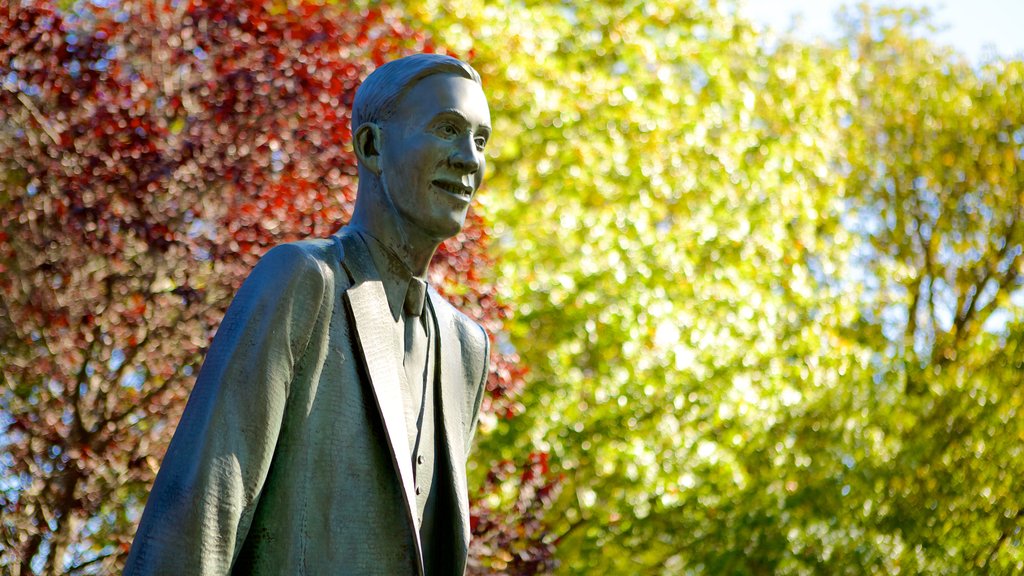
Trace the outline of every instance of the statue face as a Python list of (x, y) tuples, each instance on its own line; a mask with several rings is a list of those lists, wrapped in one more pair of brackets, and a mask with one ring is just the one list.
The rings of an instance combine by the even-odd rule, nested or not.
[(394, 115), (382, 126), (383, 136), (381, 155), (382, 182), (403, 220), (430, 237), (441, 240), (455, 235), (461, 230), (471, 199), (482, 182), (485, 168), (484, 148), (490, 135), (490, 116), (486, 99), (478, 83), (454, 74), (434, 74), (419, 81), (403, 96)]

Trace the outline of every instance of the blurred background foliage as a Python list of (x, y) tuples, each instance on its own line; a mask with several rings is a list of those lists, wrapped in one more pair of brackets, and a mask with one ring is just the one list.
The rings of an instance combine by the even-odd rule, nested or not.
[[(21, 16), (40, 6), (4, 7), (0, 145), (3, 290), (0, 494), (3, 511), (1, 569), (14, 573), (110, 571), (123, 559), (146, 491), (220, 312), (255, 257), (281, 238), (328, 233), (345, 217), (354, 175), (345, 116), (355, 84), (378, 62), (409, 50), (445, 50), (467, 59), (482, 73), (495, 124), (490, 169), (472, 225), (439, 255), (434, 278), (493, 332), (497, 360), (471, 470), (474, 573), (707, 574), (1020, 573), (1024, 568), (1021, 540), (1024, 348), (1024, 214), (1024, 62), (994, 59), (977, 65), (929, 39), (927, 13), (903, 9), (851, 9), (840, 41), (809, 43), (756, 27), (725, 0), (542, 2), (523, 0), (402, 0), (384, 6), (363, 0), (351, 3), (241, 2), (212, 7), (196, 2), (67, 5), (51, 13), (65, 23), (24, 27)], [(86, 57), (46, 58), (43, 35), (103, 41)], [(100, 81), (50, 93), (48, 78)]]

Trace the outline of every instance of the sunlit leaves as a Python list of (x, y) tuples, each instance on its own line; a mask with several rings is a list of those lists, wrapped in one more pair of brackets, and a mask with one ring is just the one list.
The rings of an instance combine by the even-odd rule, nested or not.
[[(242, 10), (206, 8), (208, 27), (161, 15), (162, 43), (123, 42), (141, 52), (107, 57), (109, 40), (82, 34), (69, 46), (40, 19), (32, 64), (3, 79), (6, 127), (2, 194), (4, 247), (22, 246), (17, 260), (3, 260), (5, 294), (20, 294), (18, 313), (3, 316), (5, 382), (15, 382), (7, 401), (55, 408), (7, 424), (12, 438), (31, 426), (67, 437), (61, 409), (75, 390), (67, 366), (92, 369), (91, 380), (121, 370), (119, 400), (145, 406), (145, 390), (194, 367), (230, 291), (214, 278), (238, 280), (244, 268), (224, 268), (225, 259), (251, 260), (270, 240), (329, 227), (345, 210), (353, 175), (343, 119), (353, 81), (386, 54), (410, 48), (443, 49), (465, 56), (482, 72), (495, 126), (480, 212), (465, 233), (445, 247), (435, 267), (435, 281), (490, 328), (498, 354), (472, 463), (475, 572), (527, 573), (556, 568), (564, 573), (1013, 573), (1021, 571), (1020, 514), (1024, 344), (1021, 280), (1024, 137), (1024, 68), (1014, 60), (972, 65), (922, 36), (920, 15), (900, 10), (855, 13), (841, 42), (808, 44), (753, 28), (730, 1), (592, 2), (404, 0), (388, 9), (360, 0), (365, 19), (318, 21), (319, 9), (275, 3), (265, 17), (241, 20)], [(146, 336), (168, 309), (199, 315), (175, 340)], [(109, 505), (90, 519), (95, 541), (124, 541)], [(114, 317), (121, 332), (109, 341), (149, 347), (143, 364), (103, 338)], [(109, 297), (94, 312), (92, 284), (113, 274)], [(153, 438), (168, 432), (159, 419), (130, 420)], [(114, 20), (102, 32), (109, 38), (141, 38)], [(4, 498), (27, 488), (27, 472), (4, 485)], [(144, 479), (156, 464), (146, 457), (128, 463)], [(88, 502), (133, 501), (130, 491)], [(494, 238), (495, 259), (476, 248)], [(150, 218), (171, 206), (178, 220)], [(30, 230), (60, 230), (39, 242)], [(22, 81), (51, 87), (32, 95)], [(92, 407), (97, 392), (87, 387), (81, 397)], [(530, 386), (516, 396), (528, 365)], [(73, 445), (77, 462), (94, 458)]]
[[(515, 302), (510, 340), (531, 370), (521, 417), (497, 423), (484, 448), (509, 459), (525, 450), (547, 450), (564, 488), (544, 517), (563, 573), (744, 573), (946, 571), (1015, 566), (1018, 522), (1009, 466), (981, 463), (994, 441), (989, 432), (1014, 421), (1020, 360), (1019, 231), (1022, 96), (1019, 63), (999, 62), (974, 70), (915, 33), (912, 13), (888, 12), (835, 45), (809, 45), (757, 31), (727, 2), (407, 2), (403, 9), (482, 69), (496, 124), (491, 175), (483, 201), (498, 237), (500, 290)], [(1000, 453), (1020, 452), (1020, 437), (1009, 433)], [(1005, 483), (999, 488), (971, 484), (990, 475)]]

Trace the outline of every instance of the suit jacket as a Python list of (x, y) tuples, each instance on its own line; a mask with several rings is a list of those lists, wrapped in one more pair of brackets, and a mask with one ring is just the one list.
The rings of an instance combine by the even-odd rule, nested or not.
[[(128, 559), (125, 574), (371, 574), (394, 575), (423, 573), (422, 554), (414, 513), (413, 474), (399, 383), (403, 352), (382, 285), (362, 238), (343, 229), (337, 237), (279, 245), (263, 256), (232, 302), (210, 349), (155, 482)], [(487, 373), (488, 341), (485, 331), (430, 289), (428, 301), (433, 310), (439, 440), (437, 464), (444, 480), (439, 517), (450, 518), (450, 525), (436, 528), (437, 542), (451, 541), (450, 560), (443, 571), (463, 575), (470, 540), (465, 465), (477, 420)]]

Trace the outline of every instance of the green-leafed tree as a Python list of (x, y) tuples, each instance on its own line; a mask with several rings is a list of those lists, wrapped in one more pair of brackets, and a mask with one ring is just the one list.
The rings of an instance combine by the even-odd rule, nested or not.
[[(559, 496), (541, 501), (533, 537), (555, 546), (561, 574), (720, 574), (913, 572), (952, 573), (1019, 570), (1019, 472), (1022, 339), (1020, 290), (1022, 117), (1021, 64), (1005, 61), (974, 68), (928, 39), (919, 15), (904, 11), (862, 12), (848, 19), (850, 34), (835, 43), (810, 44), (755, 28), (731, 2), (565, 2), (413, 0), (400, 2), (409, 17), (482, 70), (496, 125), (491, 174), (481, 200), (499, 238), (499, 289), (514, 304), (508, 339), (531, 370), (519, 417), (487, 420), (480, 454), (508, 460), (527, 450), (548, 453), (554, 474), (562, 474)], [(524, 495), (513, 481), (484, 500), (495, 509), (519, 510)], [(488, 556), (492, 571), (515, 572), (516, 548)]]
[[(41, 2), (5, 19), (2, 85), (0, 260), (1, 318), (0, 497), (3, 513), (1, 565), (29, 572), (98, 571), (117, 566), (173, 416), (233, 285), (266, 243), (331, 224), (346, 210), (353, 169), (342, 118), (356, 83), (374, 61), (412, 49), (448, 50), (468, 58), (483, 75), (495, 125), (479, 219), (437, 260), (473, 288), (446, 287), (493, 330), (497, 361), (471, 467), (474, 537), (470, 572), (481, 574), (711, 574), (1018, 573), (1024, 570), (1021, 510), (1024, 388), (1024, 62), (1003, 60), (974, 65), (928, 38), (926, 15), (906, 10), (856, 10), (839, 41), (808, 43), (753, 26), (732, 0), (544, 2), (521, 0), (367, 0), (335, 6), (274, 0), (252, 4), (187, 2), (95, 6), (75, 20)], [(150, 278), (138, 272), (171, 261), (187, 263)], [(149, 225), (153, 213), (172, 214), (165, 227)], [(159, 311), (172, 307), (191, 314), (181, 322)], [(523, 365), (529, 384), (518, 393)]]
[(922, 37), (922, 14), (885, 9), (875, 14), (865, 11), (848, 20), (847, 44), (855, 61), (855, 86), (858, 104), (850, 131), (848, 196), (852, 229), (864, 240), (858, 253), (863, 291), (856, 338), (874, 354), (862, 388), (872, 396), (864, 417), (876, 439), (874, 448), (857, 457), (859, 516), (875, 535), (888, 538), (890, 563), (916, 573), (1017, 573), (1024, 567), (1024, 554), (1020, 547), (1024, 429), (1017, 411), (1024, 403), (1024, 277), (1024, 222), (1024, 61), (993, 61), (978, 66)]

